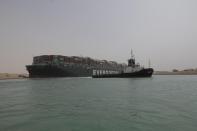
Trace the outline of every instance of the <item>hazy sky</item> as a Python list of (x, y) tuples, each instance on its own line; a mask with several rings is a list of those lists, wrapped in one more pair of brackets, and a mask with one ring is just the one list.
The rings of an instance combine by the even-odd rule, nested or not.
[(27, 73), (24, 66), (32, 63), (32, 57), (37, 55), (48, 54), (74, 55), (89, 56), (94, 58), (112, 60), (119, 62), (125, 62), (130, 56), (130, 49), (133, 49), (136, 59), (142, 65), (147, 66), (150, 58), (153, 68), (156, 70), (170, 70), (174, 68), (180, 69), (189, 68), (197, 68), (197, 1), (195, 0), (0, 0), (0, 72), (4, 72)]

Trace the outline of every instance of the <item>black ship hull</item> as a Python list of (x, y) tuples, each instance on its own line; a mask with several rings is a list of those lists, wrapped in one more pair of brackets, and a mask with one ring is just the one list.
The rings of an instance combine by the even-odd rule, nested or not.
[(29, 77), (31, 78), (40, 77), (88, 77), (92, 76), (92, 70), (90, 69), (85, 68), (87, 67), (77, 66), (68, 66), (68, 67), (53, 65), (27, 65), (26, 68), (29, 73)]
[(94, 75), (91, 77), (96, 78), (128, 78), (143, 77), (151, 77), (153, 73), (153, 69), (151, 68), (145, 68), (147, 69), (143, 69), (139, 71), (130, 73), (125, 73), (111, 74), (100, 74)]

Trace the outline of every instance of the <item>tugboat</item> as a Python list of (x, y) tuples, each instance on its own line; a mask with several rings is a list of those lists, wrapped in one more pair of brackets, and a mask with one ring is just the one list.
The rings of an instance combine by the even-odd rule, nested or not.
[(132, 50), (131, 51), (131, 57), (128, 61), (128, 66), (120, 72), (109, 72), (99, 73), (101, 72), (97, 73), (97, 72), (92, 75), (93, 78), (127, 78), (142, 77), (151, 77), (154, 71), (153, 68), (146, 68), (142, 67), (138, 64), (136, 64), (134, 56)]

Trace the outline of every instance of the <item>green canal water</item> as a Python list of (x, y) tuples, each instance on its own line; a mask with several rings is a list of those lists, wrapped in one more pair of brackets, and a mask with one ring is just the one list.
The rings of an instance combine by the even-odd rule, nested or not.
[(15, 80), (0, 80), (0, 131), (197, 131), (197, 76), (154, 76), (151, 78), (135, 78), (121, 79), (117, 78), (107, 79), (77, 78), (47, 78), (37, 79)]

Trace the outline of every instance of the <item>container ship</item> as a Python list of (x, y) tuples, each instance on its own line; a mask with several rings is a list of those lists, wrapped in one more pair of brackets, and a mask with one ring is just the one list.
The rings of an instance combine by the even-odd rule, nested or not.
[(127, 65), (123, 63), (121, 64), (114, 61), (100, 60), (95, 59), (88, 57), (72, 56), (52, 55), (40, 55), (42, 56), (37, 56), (33, 57), (33, 63), (30, 65), (26, 65), (26, 68), (29, 73), (29, 77), (31, 78), (38, 77), (91, 77), (95, 71), (107, 71), (112, 73), (119, 72), (120, 72), (125, 69)]
[(52, 55), (44, 55), (33, 57), (33, 61), (32, 65), (27, 65), (26, 68), (29, 73), (29, 77), (31, 78), (36, 77), (85, 77), (102, 78), (106, 78), (115, 77), (119, 78), (136, 77), (151, 77), (153, 73), (153, 69), (151, 68), (145, 68), (135, 63), (135, 59), (133, 54), (131, 50), (131, 58), (128, 60), (128, 64), (122, 63), (118, 63), (114, 61), (100, 60), (95, 59), (88, 57), (72, 56)]

